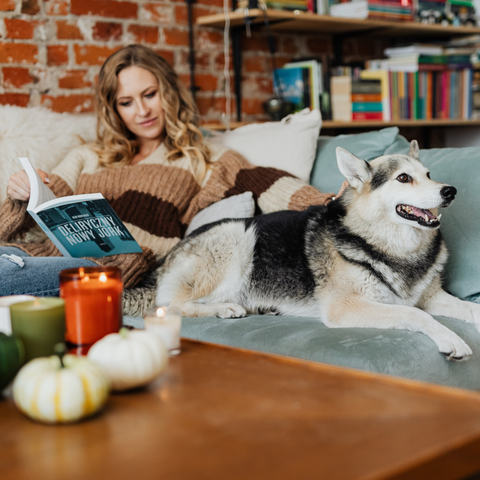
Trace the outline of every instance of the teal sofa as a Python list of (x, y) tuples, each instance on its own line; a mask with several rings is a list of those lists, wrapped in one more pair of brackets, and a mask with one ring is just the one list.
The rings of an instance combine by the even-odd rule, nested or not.
[[(423, 334), (399, 330), (353, 328), (343, 329), (330, 329), (324, 326), (319, 319), (300, 317), (278, 317), (253, 315), (242, 319), (197, 318), (183, 318), (182, 337), (282, 355), (462, 388), (480, 390), (480, 334), (474, 326), (454, 319), (437, 317), (440, 322), (455, 332), (469, 344), (473, 351), (472, 357), (466, 362), (447, 361), (431, 340)], [(480, 302), (480, 184), (480, 150), (474, 147), (459, 149), (433, 149), (420, 151), (420, 158), (430, 170), (433, 179), (454, 185), (459, 192), (453, 206), (443, 212), (441, 229), (450, 252), (443, 285), (449, 292), (465, 300)], [(368, 161), (384, 154), (408, 152), (409, 144), (396, 127), (362, 134), (319, 138), (316, 158), (311, 177), (311, 184), (325, 192), (337, 192), (343, 180), (336, 163), (335, 148), (339, 146)], [(124, 317), (124, 324), (143, 329), (143, 319), (134, 317)]]

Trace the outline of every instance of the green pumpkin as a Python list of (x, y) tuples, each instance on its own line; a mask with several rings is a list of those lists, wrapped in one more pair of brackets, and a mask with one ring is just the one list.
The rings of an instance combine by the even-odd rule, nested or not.
[(8, 336), (3, 333), (0, 333), (0, 392), (11, 382), (23, 364), (25, 359), (25, 354), (23, 345), (20, 339), (14, 336)]

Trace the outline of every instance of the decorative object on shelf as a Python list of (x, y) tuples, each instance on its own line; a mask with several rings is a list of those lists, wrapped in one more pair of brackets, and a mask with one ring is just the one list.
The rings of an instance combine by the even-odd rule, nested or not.
[(66, 339), (70, 344), (88, 347), (108, 334), (118, 332), (121, 326), (122, 318), (122, 295), (123, 287), (120, 268), (112, 267), (84, 267), (80, 268), (63, 270), (60, 274), (60, 295), (65, 301), (66, 325)]
[(445, 26), (451, 25), (456, 27), (463, 26), (474, 27), (478, 24), (474, 3), (470, 0), (420, 0), (416, 3), (415, 12), (415, 20), (425, 25), (438, 24)]
[(294, 104), (288, 100), (278, 97), (274, 97), (262, 103), (266, 113), (270, 115), (272, 121), (279, 121), (283, 118), (294, 111)]
[(281, 68), (275, 70), (274, 81), (274, 90), (279, 93), (282, 92), (280, 98), (283, 97), (293, 105), (293, 113), (302, 111), (305, 108), (310, 108), (311, 104), (311, 95), (309, 78), (310, 74), (308, 68), (298, 67), (296, 68)]
[(55, 345), (60, 342), (64, 342), (65, 336), (65, 303), (63, 299), (51, 297), (40, 297), (33, 300), (16, 303), (10, 306), (12, 329), (13, 334), (21, 339), (25, 348), (25, 360), (28, 361), (34, 358), (47, 356), (53, 354)]
[(13, 398), (16, 405), (24, 414), (36, 421), (47, 423), (72, 423), (96, 413), (104, 406), (108, 398), (110, 386), (107, 376), (95, 363), (83, 357), (78, 357), (71, 355), (64, 355), (66, 345), (60, 344), (56, 349), (57, 355), (46, 358), (38, 358), (28, 363), (20, 370), (13, 383)]
[(4, 333), (8, 335), (12, 333), (11, 325), (10, 308), (11, 305), (22, 302), (35, 299), (36, 297), (28, 295), (16, 295), (12, 296), (6, 296), (0, 298), (0, 333)]
[(180, 309), (174, 306), (167, 307), (158, 307), (145, 313), (144, 322), (145, 330), (159, 337), (166, 347), (169, 352), (169, 355), (175, 355), (180, 353), (180, 335), (182, 318)]
[(136, 330), (130, 331), (123, 327), (118, 334), (109, 334), (91, 347), (88, 353), (88, 359), (94, 362), (104, 370), (110, 381), (113, 390), (120, 391), (145, 386), (165, 371), (168, 363), (168, 354), (167, 349), (159, 337), (149, 332)]
[(13, 379), (24, 363), (25, 355), (23, 344), (19, 338), (14, 336), (8, 336), (0, 332), (0, 393)]

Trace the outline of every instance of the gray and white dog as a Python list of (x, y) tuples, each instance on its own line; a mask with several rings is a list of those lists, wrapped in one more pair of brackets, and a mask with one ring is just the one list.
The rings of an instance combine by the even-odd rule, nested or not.
[(456, 193), (455, 187), (432, 181), (428, 170), (420, 161), (417, 141), (412, 141), (408, 155), (386, 155), (367, 163), (341, 148), (336, 150), (339, 169), (350, 184), (342, 196), (324, 206), (312, 206), (304, 211), (283, 211), (247, 219), (226, 220), (206, 225), (182, 241), (168, 254), (158, 272), (157, 303), (179, 305), (184, 316), (242, 317), (249, 313), (279, 314), (317, 317), (329, 327), (360, 327), (404, 329), (423, 333), (431, 338), (448, 358), (459, 360), (468, 358), (473, 352), (460, 337), (435, 320), (431, 315), (447, 316), (473, 323), (480, 329), (480, 305), (462, 301), (446, 293), (441, 287), (441, 274), (447, 259), (447, 250), (439, 228), (441, 215), (437, 215), (437, 208), (450, 206)]

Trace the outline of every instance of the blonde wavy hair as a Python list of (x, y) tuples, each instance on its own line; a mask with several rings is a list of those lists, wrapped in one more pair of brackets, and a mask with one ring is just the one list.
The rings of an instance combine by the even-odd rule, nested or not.
[(166, 60), (147, 47), (140, 45), (129, 45), (109, 56), (101, 68), (96, 95), (97, 129), (97, 140), (94, 148), (99, 157), (100, 165), (110, 167), (129, 164), (138, 150), (138, 142), (134, 134), (128, 130), (118, 113), (116, 106), (116, 98), (119, 84), (118, 75), (123, 69), (133, 66), (144, 68), (156, 77), (159, 87), (159, 94), (165, 114), (166, 123), (163, 141), (167, 149), (167, 159), (171, 161), (184, 157), (189, 158), (191, 171), (197, 180), (202, 180), (210, 164), (210, 151), (204, 143), (202, 134), (198, 126), (199, 118), (198, 111), (188, 90)]

